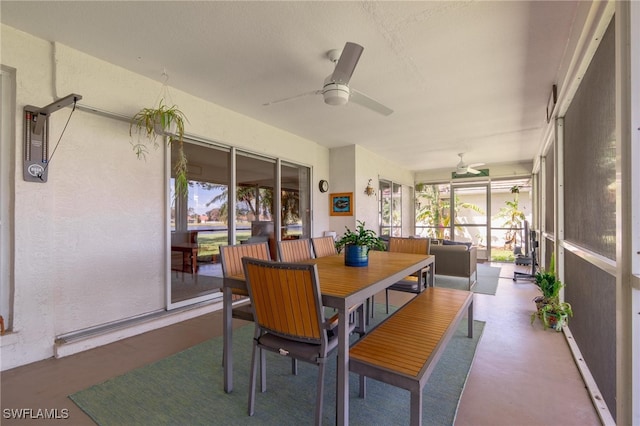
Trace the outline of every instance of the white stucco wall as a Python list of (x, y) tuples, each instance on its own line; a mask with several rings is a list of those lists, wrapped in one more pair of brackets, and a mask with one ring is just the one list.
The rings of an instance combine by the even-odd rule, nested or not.
[[(25, 105), (44, 106), (73, 92), (82, 95), (81, 104), (129, 117), (141, 108), (155, 102), (161, 90), (161, 84), (62, 45), (54, 44), (2, 25), (1, 42), (2, 64), (16, 69), (16, 139), (1, 143), (15, 143), (15, 245), (14, 262), (15, 270), (14, 321), (13, 334), (3, 337), (1, 345), (1, 366), (3, 370), (53, 356), (54, 339), (59, 335), (165, 308), (166, 240), (165, 149), (151, 152), (146, 161), (139, 161), (130, 148), (129, 123), (79, 110), (75, 111), (50, 165), (47, 184), (25, 182), (22, 178), (23, 109)], [(313, 170), (313, 236), (329, 228), (327, 197), (317, 189), (317, 179), (329, 177), (329, 150), (317, 144), (170, 88), (171, 99), (189, 116), (187, 133), (252, 151), (311, 166)], [(50, 153), (58, 140), (71, 109), (66, 107), (50, 116)]]
[[(353, 216), (331, 216), (330, 221), (331, 228), (341, 235), (345, 232), (345, 226), (353, 229), (356, 225), (356, 221), (364, 221), (367, 228), (374, 229), (378, 234), (379, 228), (379, 201), (377, 191), (379, 178), (391, 180), (396, 183), (402, 184), (405, 191), (407, 187), (413, 187), (413, 173), (404, 169), (400, 166), (358, 145), (351, 145), (338, 148), (332, 148), (330, 153), (331, 175), (331, 192), (353, 192), (355, 208)], [(377, 195), (367, 196), (364, 192), (370, 178)], [(410, 201), (411, 211), (414, 201)], [(411, 225), (407, 224), (408, 228), (412, 228), (412, 221)], [(403, 209), (404, 203), (408, 200), (403, 200)]]

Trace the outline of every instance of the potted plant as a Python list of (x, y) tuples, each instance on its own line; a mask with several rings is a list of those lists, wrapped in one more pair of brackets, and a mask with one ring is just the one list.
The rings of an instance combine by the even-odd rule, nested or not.
[(369, 250), (374, 249), (384, 251), (386, 248), (384, 241), (379, 238), (373, 230), (365, 229), (365, 222), (357, 221), (356, 231), (353, 231), (346, 227), (346, 232), (336, 243), (336, 248), (340, 253), (345, 247), (345, 265), (350, 266), (368, 266), (368, 254)]
[(536, 318), (539, 318), (543, 323), (544, 328), (554, 328), (557, 332), (561, 330), (563, 325), (566, 323), (569, 316), (573, 316), (573, 312), (570, 304), (566, 302), (560, 302), (559, 296), (560, 289), (564, 286), (561, 281), (557, 280), (555, 274), (555, 259), (552, 254), (549, 266), (549, 270), (537, 272), (534, 277), (536, 285), (540, 288), (542, 295), (533, 299), (536, 304), (536, 311), (531, 316), (532, 325)]
[(559, 292), (563, 285), (555, 276), (552, 272), (546, 272), (545, 271), (536, 273), (534, 277), (536, 284), (540, 289), (542, 293), (541, 297), (540, 295), (533, 299), (538, 309), (550, 300), (558, 298)]
[(552, 254), (550, 261), (549, 268), (547, 271), (543, 270), (538, 272), (534, 275), (535, 282), (542, 292), (542, 296), (537, 296), (534, 300), (538, 309), (539, 309), (550, 300), (559, 297), (559, 292), (563, 285), (560, 281), (556, 279), (555, 272), (555, 256)]
[(572, 306), (567, 302), (560, 302), (558, 297), (546, 301), (548, 302), (543, 305), (535, 312), (531, 316), (531, 323), (533, 323), (537, 317), (543, 322), (544, 329), (551, 328), (561, 332), (562, 326), (566, 324), (569, 316), (573, 316)]
[[(130, 124), (130, 136), (132, 136), (135, 128), (138, 134), (143, 136), (150, 140), (156, 149), (159, 145), (156, 138), (161, 137), (168, 136), (168, 143), (178, 142), (179, 146), (178, 153), (178, 159), (174, 167), (176, 186), (176, 196), (186, 194), (188, 186), (187, 171), (187, 160), (183, 150), (184, 124), (187, 119), (183, 112), (175, 105), (169, 106), (165, 104), (164, 99), (160, 99), (157, 107), (151, 108), (144, 108), (132, 117)], [(138, 140), (138, 143), (133, 144), (134, 151), (139, 158), (146, 158), (149, 149), (145, 143)]]

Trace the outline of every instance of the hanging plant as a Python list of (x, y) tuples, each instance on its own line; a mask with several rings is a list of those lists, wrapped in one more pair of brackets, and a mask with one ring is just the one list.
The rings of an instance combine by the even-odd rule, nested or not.
[[(187, 119), (183, 112), (179, 110), (176, 105), (169, 106), (165, 104), (163, 97), (159, 102), (157, 107), (153, 108), (144, 108), (132, 117), (130, 124), (130, 136), (133, 136), (134, 130), (141, 136), (149, 140), (154, 148), (159, 148), (158, 137), (167, 137), (169, 145), (176, 142), (179, 144), (178, 155), (178, 159), (174, 167), (176, 186), (176, 196), (186, 195), (188, 189), (187, 166), (187, 159), (183, 149), (184, 124)], [(149, 150), (147, 144), (139, 138), (137, 142), (133, 144), (133, 149), (138, 158), (146, 159), (146, 156)]]

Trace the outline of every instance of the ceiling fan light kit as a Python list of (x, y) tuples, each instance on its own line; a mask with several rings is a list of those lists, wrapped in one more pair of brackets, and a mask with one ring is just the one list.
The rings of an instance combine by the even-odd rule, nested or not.
[(350, 93), (349, 87), (346, 85), (330, 81), (324, 85), (322, 92), (324, 98), (324, 102), (329, 105), (336, 106), (345, 105), (349, 101)]

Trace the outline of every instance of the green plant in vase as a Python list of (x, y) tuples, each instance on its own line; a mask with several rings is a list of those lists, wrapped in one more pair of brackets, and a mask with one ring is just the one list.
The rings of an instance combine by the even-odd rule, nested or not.
[(538, 308), (538, 309), (548, 301), (559, 297), (559, 293), (563, 285), (560, 281), (556, 279), (555, 272), (555, 256), (552, 254), (548, 270), (544, 270), (537, 272), (534, 276), (535, 282), (542, 292), (542, 296), (537, 296), (534, 300)]
[(354, 232), (345, 226), (346, 232), (336, 243), (336, 249), (340, 252), (345, 248), (345, 264), (348, 266), (364, 266), (368, 265), (368, 254), (369, 250), (379, 250), (384, 251), (386, 248), (384, 241), (378, 237), (374, 231), (365, 228), (365, 222), (361, 221), (357, 221), (357, 225)]
[(534, 277), (536, 285), (540, 288), (543, 296), (537, 296), (534, 300), (537, 310), (531, 316), (532, 325), (537, 317), (541, 320), (545, 329), (550, 327), (559, 332), (567, 321), (568, 317), (573, 316), (572, 306), (566, 302), (560, 302), (560, 291), (564, 285), (561, 281), (557, 280), (555, 273), (555, 258), (552, 254), (549, 266), (549, 270), (536, 273)]
[(571, 305), (567, 302), (560, 302), (558, 298), (554, 298), (549, 300), (530, 316), (532, 325), (538, 317), (541, 320), (545, 329), (552, 328), (557, 331), (561, 331), (563, 325), (568, 321), (568, 317), (572, 317), (573, 313)]
[[(154, 148), (160, 147), (157, 138), (167, 136), (169, 145), (178, 142), (178, 159), (174, 167), (176, 186), (176, 196), (181, 195), (185, 195), (188, 191), (187, 162), (186, 156), (183, 149), (184, 125), (188, 120), (182, 111), (175, 105), (169, 106), (165, 104), (164, 99), (160, 99), (157, 107), (151, 108), (143, 108), (136, 114), (132, 118), (130, 122), (130, 136), (133, 136), (134, 130), (140, 135), (144, 137), (150, 141)], [(147, 143), (141, 142), (139, 138), (137, 143), (133, 144), (134, 151), (139, 158), (145, 158), (148, 151)]]

